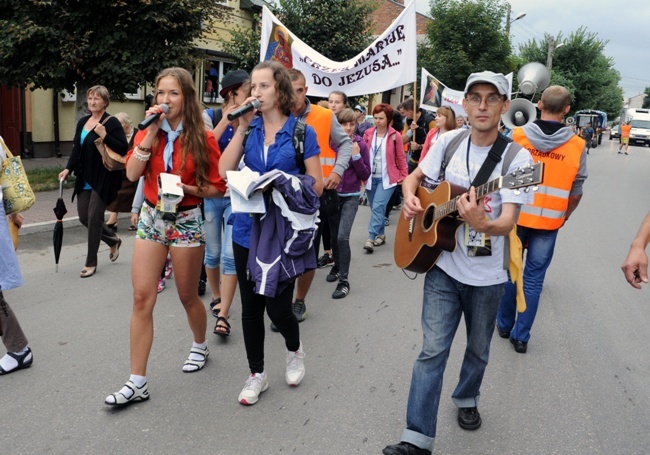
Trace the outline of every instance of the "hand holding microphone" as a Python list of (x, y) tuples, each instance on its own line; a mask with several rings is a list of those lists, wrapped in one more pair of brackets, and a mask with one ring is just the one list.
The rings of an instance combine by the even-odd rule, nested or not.
[(139, 130), (143, 130), (145, 129), (157, 120), (158, 120), (160, 116), (162, 113), (166, 114), (170, 111), (167, 104), (160, 104), (159, 107), (161, 108), (162, 112), (150, 115), (143, 120), (139, 125), (138, 123), (138, 128)]
[(260, 107), (260, 103), (258, 99), (253, 99), (227, 115), (228, 120), (232, 122), (238, 118)]

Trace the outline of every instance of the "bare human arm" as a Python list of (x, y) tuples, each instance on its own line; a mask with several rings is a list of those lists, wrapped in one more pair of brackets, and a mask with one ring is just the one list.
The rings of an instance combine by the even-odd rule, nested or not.
[(635, 238), (632, 242), (627, 256), (621, 268), (628, 283), (636, 289), (641, 289), (641, 283), (648, 283), (648, 257), (645, 250), (650, 240), (650, 211), (644, 219)]

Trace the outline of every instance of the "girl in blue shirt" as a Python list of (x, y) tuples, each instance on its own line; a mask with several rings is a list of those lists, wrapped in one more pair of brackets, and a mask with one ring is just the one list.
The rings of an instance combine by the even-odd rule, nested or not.
[[(243, 155), (244, 162), (250, 169), (261, 174), (276, 169), (292, 174), (299, 174), (292, 138), (296, 120), (290, 111), (297, 102), (288, 71), (277, 62), (266, 61), (257, 65), (251, 74), (251, 97), (246, 102), (256, 99), (261, 103), (258, 110), (241, 117), (237, 131), (222, 156), (219, 165), (221, 175), (226, 179), (226, 171), (235, 170)], [(285, 378), (289, 385), (297, 386), (305, 375), (304, 354), (300, 340), (298, 323), (292, 311), (293, 282), (272, 299), (254, 292), (255, 283), (248, 278), (247, 269), (252, 221), (250, 213), (239, 213), (234, 215), (233, 238), (233, 248), (242, 304), (242, 326), (248, 361), (251, 373), (238, 399), (241, 404), (250, 405), (257, 403), (260, 394), (268, 388), (268, 381), (264, 366), (264, 310), (285, 339), (287, 354)], [(321, 195), (323, 182), (319, 156), (320, 152), (313, 129), (307, 125), (305, 139), (304, 162), (307, 174), (315, 179), (315, 190)], [(255, 112), (262, 114), (255, 118)]]

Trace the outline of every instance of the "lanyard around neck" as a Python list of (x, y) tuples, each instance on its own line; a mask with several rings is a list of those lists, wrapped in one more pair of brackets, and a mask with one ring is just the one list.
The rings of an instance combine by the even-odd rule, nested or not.
[(372, 147), (373, 152), (373, 156), (376, 156), (377, 152), (380, 150), (383, 143), (387, 135), (388, 131), (387, 130), (378, 145), (377, 143), (378, 135), (378, 131), (379, 130), (375, 129), (374, 142), (373, 149)]

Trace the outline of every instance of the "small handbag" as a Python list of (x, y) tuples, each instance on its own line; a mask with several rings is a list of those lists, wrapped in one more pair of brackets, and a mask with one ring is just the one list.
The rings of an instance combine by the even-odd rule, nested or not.
[(2, 163), (2, 170), (0, 176), (0, 186), (3, 192), (3, 200), (5, 211), (7, 215), (18, 212), (22, 212), (30, 208), (35, 202), (35, 195), (30, 186), (20, 157), (15, 157), (8, 148), (1, 137), (0, 142), (2, 147), (6, 152), (6, 157)]
[[(112, 150), (109, 146), (104, 143), (102, 138), (98, 137), (94, 142), (97, 149), (102, 157), (102, 161), (105, 168), (109, 171), (116, 171), (125, 169), (125, 158)], [(102, 123), (103, 126), (110, 119), (110, 115)]]
[(324, 190), (320, 198), (320, 208), (319, 208), (321, 217), (329, 217), (335, 215), (339, 210), (339, 198), (338, 194), (336, 190)]

